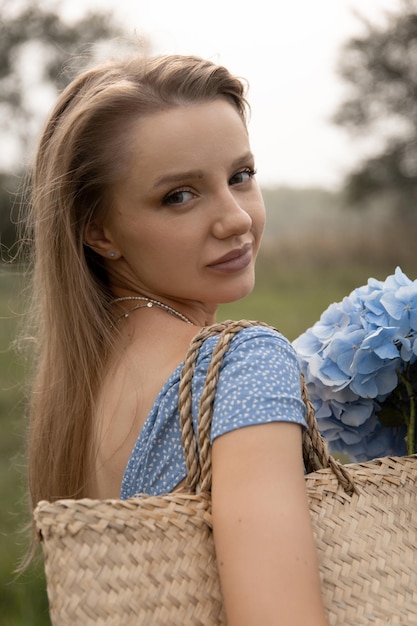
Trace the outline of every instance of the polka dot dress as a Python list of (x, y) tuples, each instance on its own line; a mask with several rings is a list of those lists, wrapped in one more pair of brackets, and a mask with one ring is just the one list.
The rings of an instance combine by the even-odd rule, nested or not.
[[(225, 357), (221, 368), (213, 410), (211, 441), (226, 433), (246, 426), (274, 422), (293, 422), (305, 426), (305, 407), (301, 397), (300, 384), (300, 373), (295, 352), (288, 340), (272, 329), (260, 326), (244, 328), (234, 336)], [(122, 481), (121, 498), (125, 499), (140, 493), (158, 495), (172, 491), (186, 476), (186, 469), (179, 424), (178, 397), (182, 363), (172, 374), (162, 388), (147, 418), (130, 456)], [(195, 432), (197, 427), (198, 407), (213, 349), (219, 339), (216, 335), (208, 338), (200, 348), (192, 385), (192, 411)]]

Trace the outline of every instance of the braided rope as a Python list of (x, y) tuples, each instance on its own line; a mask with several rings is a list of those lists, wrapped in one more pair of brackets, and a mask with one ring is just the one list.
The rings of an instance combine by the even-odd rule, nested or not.
[(338, 482), (350, 496), (356, 491), (354, 482), (351, 475), (347, 469), (329, 453), (327, 443), (320, 433), (315, 415), (315, 410), (309, 398), (306, 384), (303, 375), (301, 375), (301, 381), (302, 397), (306, 407), (306, 418), (308, 430), (304, 431), (303, 438), (303, 453), (304, 461), (307, 473), (313, 472), (321, 468), (330, 468), (337, 478)]
[[(263, 322), (245, 320), (235, 321), (229, 320), (202, 328), (191, 342), (185, 359), (180, 381), (179, 396), (180, 423), (187, 470), (187, 488), (193, 492), (199, 491), (208, 492), (211, 487), (211, 455), (210, 436), (213, 408), (219, 374), (223, 359), (235, 334), (246, 327), (261, 326), (277, 330), (277, 329)], [(303, 436), (303, 456), (307, 474), (321, 468), (330, 468), (345, 492), (350, 495), (356, 491), (353, 479), (347, 468), (329, 454), (326, 442), (320, 434), (315, 416), (314, 408), (308, 396), (307, 388), (303, 377), (301, 377), (302, 397), (306, 407), (306, 418), (308, 427)], [(197, 440), (194, 434), (192, 416), (192, 378), (195, 368), (199, 350), (204, 341), (214, 335), (219, 335), (219, 339), (213, 351), (212, 358), (208, 369), (199, 407)]]

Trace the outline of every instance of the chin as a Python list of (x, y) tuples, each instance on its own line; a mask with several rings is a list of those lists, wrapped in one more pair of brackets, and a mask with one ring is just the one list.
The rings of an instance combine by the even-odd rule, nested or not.
[(251, 294), (254, 288), (254, 284), (253, 282), (249, 285), (243, 286), (239, 289), (231, 289), (222, 294), (224, 296), (218, 301), (222, 304), (226, 304), (238, 301), (246, 297)]

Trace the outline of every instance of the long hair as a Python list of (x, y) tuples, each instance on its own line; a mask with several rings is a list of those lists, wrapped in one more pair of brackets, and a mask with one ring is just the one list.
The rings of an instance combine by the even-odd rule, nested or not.
[(32, 507), (41, 499), (84, 497), (85, 493), (86, 473), (89, 466), (91, 421), (95, 401), (115, 333), (111, 330), (110, 307), (111, 295), (104, 266), (100, 256), (83, 244), (83, 232), (88, 221), (111, 208), (111, 191), (127, 164), (126, 143), (131, 123), (144, 115), (181, 105), (225, 98), (236, 108), (245, 123), (248, 106), (245, 97), (245, 84), (222, 67), (206, 60), (190, 56), (172, 55), (148, 58), (138, 56), (127, 60), (108, 63), (84, 72), (63, 91), (46, 125), (40, 141), (32, 179), (32, 193), (28, 221), (32, 250), (32, 300), (29, 310), (34, 350), (34, 368), (31, 393), (28, 453), (29, 488)]

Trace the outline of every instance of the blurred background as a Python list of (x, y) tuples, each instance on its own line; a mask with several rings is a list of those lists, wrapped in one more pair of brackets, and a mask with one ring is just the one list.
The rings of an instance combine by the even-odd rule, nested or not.
[(261, 319), (275, 325), (292, 340), (311, 326), (330, 303), (339, 300), (372, 277), (383, 279), (399, 265), (411, 279), (417, 278), (416, 237), (417, 217), (417, 0), (308, 0), (276, 1), (272, 12), (270, 0), (208, 1), (203, 4), (190, 0), (0, 0), (0, 498), (0, 623), (5, 626), (45, 626), (49, 624), (42, 565), (33, 565), (24, 575), (13, 574), (25, 551), (28, 539), (23, 528), (29, 519), (25, 493), (25, 363), (11, 346), (24, 313), (25, 263), (19, 255), (17, 227), (25, 212), (24, 180), (30, 168), (39, 132), (57, 94), (81, 67), (106, 57), (139, 48), (152, 53), (189, 53), (211, 58), (248, 80), (251, 109), (250, 133), (267, 210), (267, 227), (258, 262), (256, 289), (247, 299), (221, 308), (219, 317)]

